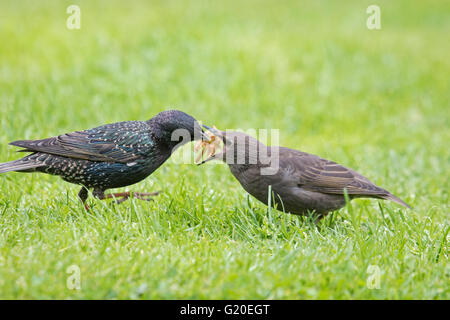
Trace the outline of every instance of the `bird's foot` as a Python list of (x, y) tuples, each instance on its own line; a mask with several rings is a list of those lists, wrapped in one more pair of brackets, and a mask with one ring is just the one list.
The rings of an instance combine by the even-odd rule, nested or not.
[(132, 192), (122, 192), (118, 193), (106, 194), (102, 200), (106, 199), (110, 199), (112, 198), (117, 199), (115, 203), (119, 204), (127, 200), (132, 196), (140, 200), (149, 201), (153, 201), (152, 197), (155, 196), (159, 195), (159, 191), (155, 192), (148, 193)]

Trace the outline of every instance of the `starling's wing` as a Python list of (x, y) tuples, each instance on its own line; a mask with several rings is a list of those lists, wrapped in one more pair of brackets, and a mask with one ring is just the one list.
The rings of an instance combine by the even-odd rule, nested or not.
[(27, 152), (42, 152), (72, 158), (96, 161), (127, 163), (138, 159), (148, 152), (153, 143), (150, 134), (148, 125), (144, 122), (136, 121), (125, 121), (106, 125), (83, 131), (78, 131), (50, 138), (39, 140), (23, 140), (11, 142), (11, 145), (22, 147)]
[(326, 160), (310, 154), (286, 148), (280, 148), (280, 165), (283, 169), (288, 171), (290, 175), (297, 179), (299, 187), (309, 190), (329, 194), (344, 194), (344, 188), (349, 195), (358, 196), (378, 197), (389, 194), (389, 192), (375, 185), (368, 179), (356, 172), (332, 161)]

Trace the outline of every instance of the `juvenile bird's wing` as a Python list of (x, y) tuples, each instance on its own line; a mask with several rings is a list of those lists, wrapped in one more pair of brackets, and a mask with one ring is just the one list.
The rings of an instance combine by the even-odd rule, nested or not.
[(149, 149), (153, 143), (151, 139), (148, 124), (138, 121), (125, 121), (106, 125), (83, 131), (78, 131), (50, 138), (39, 140), (23, 140), (11, 142), (10, 144), (24, 148), (24, 152), (42, 152), (72, 158), (96, 161), (127, 163), (141, 158)]
[(317, 156), (295, 150), (284, 148), (280, 148), (280, 166), (285, 170), (291, 171), (288, 173), (297, 179), (299, 187), (312, 191), (330, 194), (344, 194), (344, 187), (349, 195), (362, 196), (379, 196), (389, 194), (389, 192), (375, 185), (368, 179), (356, 172), (332, 161), (323, 159)]

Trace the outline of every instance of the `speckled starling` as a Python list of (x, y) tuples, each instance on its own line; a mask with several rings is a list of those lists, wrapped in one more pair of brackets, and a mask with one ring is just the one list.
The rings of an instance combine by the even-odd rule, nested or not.
[[(267, 205), (269, 200), (268, 191), (270, 186), (273, 193), (271, 203), (277, 205), (277, 209), (294, 214), (304, 215), (314, 211), (321, 218), (331, 211), (338, 210), (346, 204), (345, 195), (345, 189), (350, 200), (356, 198), (375, 198), (393, 201), (405, 207), (410, 208), (407, 204), (386, 190), (377, 186), (365, 177), (355, 171), (333, 162), (308, 153), (283, 147), (267, 146), (250, 136), (240, 132), (223, 132), (204, 126), (217, 136), (222, 137), (224, 144), (223, 151), (214, 155), (202, 162), (219, 159), (227, 163), (232, 173), (246, 191), (259, 200)], [(271, 169), (262, 174), (262, 168)]]
[[(22, 152), (32, 153), (21, 159), (0, 164), (0, 173), (12, 171), (25, 172), (41, 172), (60, 176), (67, 182), (83, 185), (78, 195), (84, 204), (88, 196), (88, 189), (93, 189), (93, 195), (101, 199), (116, 197), (120, 203), (131, 196), (131, 192), (125, 192), (105, 195), (106, 189), (123, 187), (134, 184), (144, 179), (151, 174), (169, 158), (175, 147), (193, 140), (198, 140), (204, 137), (201, 127), (193, 117), (181, 111), (175, 110), (164, 111), (147, 121), (127, 121), (109, 124), (82, 131), (78, 131), (40, 140), (20, 140), (9, 143), (22, 148)], [(132, 193), (135, 197), (144, 200), (150, 200), (155, 193)], [(177, 134), (172, 134), (178, 130)]]

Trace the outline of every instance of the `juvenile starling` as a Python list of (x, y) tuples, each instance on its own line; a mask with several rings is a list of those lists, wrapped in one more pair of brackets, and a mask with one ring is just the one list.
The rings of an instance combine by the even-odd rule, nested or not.
[[(147, 121), (128, 121), (113, 123), (82, 131), (78, 131), (40, 140), (20, 140), (9, 144), (23, 148), (20, 152), (32, 153), (21, 159), (0, 164), (0, 173), (12, 171), (25, 172), (41, 172), (61, 176), (66, 182), (83, 185), (78, 195), (83, 203), (88, 208), (85, 203), (88, 196), (88, 189), (93, 189), (93, 195), (100, 199), (113, 198), (119, 198), (119, 203), (131, 197), (131, 192), (126, 192), (104, 195), (106, 189), (123, 187), (134, 184), (144, 179), (151, 174), (169, 158), (174, 148), (193, 140), (203, 139), (204, 134), (198, 122), (191, 116), (181, 111), (175, 110), (164, 111)], [(154, 193), (132, 193), (136, 198), (144, 200), (151, 200), (150, 196), (158, 194)], [(176, 134), (172, 135), (177, 130)]]
[(277, 205), (277, 209), (294, 214), (304, 215), (314, 211), (320, 219), (329, 212), (342, 208), (346, 204), (345, 191), (350, 199), (366, 197), (389, 200), (397, 203), (405, 207), (410, 208), (407, 204), (386, 190), (379, 187), (357, 172), (331, 161), (323, 159), (315, 155), (283, 147), (269, 147), (252, 137), (240, 132), (223, 132), (204, 126), (215, 135), (222, 138), (224, 145), (222, 152), (213, 155), (200, 164), (215, 159), (219, 159), (227, 163), (232, 173), (246, 191), (263, 203), (268, 204), (268, 190), (270, 185), (273, 193), (273, 199), (272, 203)]

